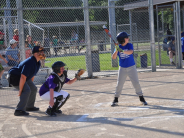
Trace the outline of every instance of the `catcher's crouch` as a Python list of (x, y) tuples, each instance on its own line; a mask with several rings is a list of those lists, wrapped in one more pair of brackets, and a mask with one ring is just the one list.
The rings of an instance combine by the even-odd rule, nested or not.
[(50, 116), (57, 116), (56, 113), (61, 114), (62, 112), (63, 111), (59, 110), (65, 103), (69, 98), (70, 96), (70, 94), (65, 91), (61, 90), (63, 86), (65, 83), (70, 84), (74, 83), (76, 80), (80, 79), (80, 74), (81, 76), (84, 72), (84, 70), (83, 69), (78, 70), (78, 71), (73, 79), (69, 79), (67, 76), (67, 72), (64, 67), (65, 65), (66, 64), (61, 61), (57, 61), (52, 65), (52, 69), (53, 71), (49, 76), (46, 81), (41, 87), (39, 91), (39, 92), (41, 99), (50, 101), (49, 102), (49, 106), (46, 111), (45, 113)]

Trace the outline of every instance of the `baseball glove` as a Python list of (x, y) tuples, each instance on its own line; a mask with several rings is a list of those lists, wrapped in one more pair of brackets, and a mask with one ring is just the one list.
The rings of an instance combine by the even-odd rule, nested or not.
[(83, 69), (79, 69), (75, 75), (75, 77), (78, 81), (79, 80), (82, 78), (80, 77), (83, 73), (84, 75), (85, 70)]

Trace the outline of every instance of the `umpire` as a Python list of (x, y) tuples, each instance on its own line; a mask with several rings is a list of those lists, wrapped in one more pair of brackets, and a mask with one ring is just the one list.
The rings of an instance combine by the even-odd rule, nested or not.
[(34, 78), (34, 77), (37, 73), (40, 67), (40, 61), (41, 59), (45, 59), (44, 48), (39, 46), (35, 46), (32, 51), (33, 56), (32, 56), (25, 60), (21, 62), (21, 63), (14, 67), (9, 70), (8, 75), (9, 84), (19, 90), (19, 94), (20, 98), (14, 113), (15, 116), (25, 116), (29, 115), (29, 113), (25, 111), (37, 111), (40, 109), (34, 106), (37, 90), (37, 88), (33, 82)]

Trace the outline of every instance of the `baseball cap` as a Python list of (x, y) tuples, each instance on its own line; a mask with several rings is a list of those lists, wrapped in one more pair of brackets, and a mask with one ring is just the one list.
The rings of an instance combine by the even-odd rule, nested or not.
[(10, 44), (13, 44), (19, 42), (13, 39), (11, 41), (10, 39)]
[(182, 38), (184, 36), (184, 32), (182, 32), (181, 35)]
[(32, 52), (32, 54), (43, 51), (45, 51), (43, 47), (39, 46), (34, 46)]
[(171, 40), (174, 41), (175, 39), (175, 37), (171, 37)]
[(0, 31), (1, 36), (2, 35), (6, 35), (5, 34)]

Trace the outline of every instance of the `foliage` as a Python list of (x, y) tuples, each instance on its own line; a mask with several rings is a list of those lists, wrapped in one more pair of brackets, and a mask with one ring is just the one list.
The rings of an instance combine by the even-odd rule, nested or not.
[[(166, 8), (168, 9), (163, 10), (163, 14), (164, 18), (163, 16), (164, 24), (164, 28), (167, 29), (167, 24), (171, 25), (170, 26), (170, 28), (174, 28), (174, 21), (173, 12), (171, 8)], [(162, 16), (161, 18), (162, 14), (162, 11), (159, 11), (158, 16), (159, 14), (160, 19), (159, 17), (159, 22), (162, 22)]]
[[(24, 18), (29, 21), (35, 23), (43, 23), (60, 22), (73, 22), (77, 20), (79, 21), (83, 20), (83, 12), (82, 10), (78, 10), (76, 13), (76, 10), (71, 9), (61, 10), (56, 9), (52, 10), (40, 10), (34, 11), (36, 10), (29, 12), (31, 11), (25, 11), (24, 14)], [(65, 7), (80, 6), (82, 5), (82, 1), (80, 0), (43, 0), (36, 0), (38, 1), (32, 0), (23, 0), (23, 6), (24, 8), (35, 7)]]

